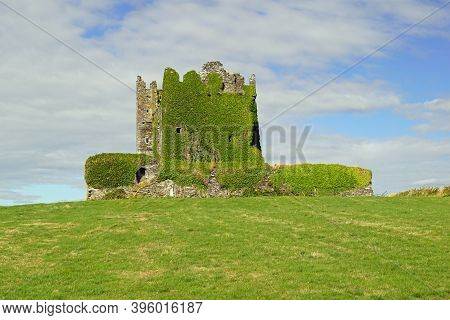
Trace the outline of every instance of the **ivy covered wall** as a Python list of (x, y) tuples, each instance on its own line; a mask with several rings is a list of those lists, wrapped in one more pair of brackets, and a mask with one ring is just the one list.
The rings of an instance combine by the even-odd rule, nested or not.
[(86, 160), (85, 169), (85, 180), (88, 186), (92, 188), (96, 188), (100, 189), (105, 188), (110, 188), (134, 185), (136, 173), (138, 169), (150, 163), (150, 156), (141, 154), (104, 153), (91, 156)]
[(194, 71), (188, 72), (180, 82), (179, 74), (174, 70), (167, 67), (164, 74), (163, 87), (163, 97), (161, 102), (162, 120), (162, 164), (176, 160), (191, 162), (247, 162), (262, 161), (262, 156), (259, 147), (259, 142), (256, 100), (256, 87), (252, 85), (243, 85), (243, 94), (224, 92), (222, 78), (216, 73), (209, 74), (205, 83), (201, 81), (200, 75)]

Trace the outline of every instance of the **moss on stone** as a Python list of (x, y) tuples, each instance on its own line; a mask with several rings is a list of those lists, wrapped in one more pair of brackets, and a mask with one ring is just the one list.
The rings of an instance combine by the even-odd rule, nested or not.
[(103, 200), (108, 200), (123, 199), (127, 198), (127, 195), (124, 189), (120, 188), (116, 188), (108, 191), (103, 198)]

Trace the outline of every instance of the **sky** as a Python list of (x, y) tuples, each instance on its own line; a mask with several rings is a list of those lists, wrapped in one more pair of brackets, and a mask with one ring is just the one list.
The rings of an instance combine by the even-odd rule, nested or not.
[[(103, 0), (90, 1), (80, 0), (0, 0), (0, 205), (84, 200), (86, 191), (83, 175), (84, 161), (91, 155), (104, 152), (135, 152), (135, 81), (138, 74), (148, 81), (157, 80), (160, 87), (164, 68), (173, 66), (180, 74), (199, 69), (207, 61), (220, 60), (228, 70), (239, 72), (247, 78), (256, 73), (258, 95), (257, 99), (264, 156), (271, 163), (306, 161), (310, 163), (338, 163), (372, 169), (374, 194), (381, 195), (417, 187), (450, 185), (450, 5), (380, 50), (375, 50), (447, 2), (443, 0), (402, 0), (392, 1), (364, 0), (247, 1)], [(311, 131), (302, 147), (301, 157), (295, 152), (302, 130), (310, 125)], [(325, 83), (373, 52), (372, 56), (317, 91)], [(306, 96), (306, 100), (285, 111)]]

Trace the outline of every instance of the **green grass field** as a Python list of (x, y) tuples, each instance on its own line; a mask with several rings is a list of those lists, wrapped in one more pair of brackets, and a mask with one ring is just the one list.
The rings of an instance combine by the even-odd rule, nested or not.
[(84, 202), (8, 207), (0, 207), (0, 299), (450, 299), (450, 247), (450, 198), (400, 198), (276, 197), (223, 199), (157, 199)]

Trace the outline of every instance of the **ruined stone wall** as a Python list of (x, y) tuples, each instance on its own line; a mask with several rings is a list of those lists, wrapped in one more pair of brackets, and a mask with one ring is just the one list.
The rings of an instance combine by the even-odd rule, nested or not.
[(223, 92), (236, 93), (243, 94), (244, 77), (238, 73), (230, 72), (226, 71), (223, 67), (222, 63), (218, 61), (211, 61), (213, 62), (208, 62), (203, 65), (202, 69), (199, 73), (201, 78), (203, 82), (207, 82), (207, 76), (211, 73), (215, 72), (221, 76), (223, 81)]
[(338, 195), (348, 197), (369, 196), (373, 196), (374, 195), (371, 183), (370, 185), (367, 186), (363, 188), (352, 190), (342, 192)]
[[(117, 198), (117, 194), (122, 198), (144, 198), (167, 197), (175, 197), (188, 198), (192, 197), (205, 198), (223, 198), (255, 195), (278, 196), (282, 195), (289, 196), (295, 196), (307, 194), (302, 192), (295, 192), (289, 188), (275, 188), (271, 182), (270, 178), (276, 171), (275, 167), (268, 168), (267, 173), (256, 184), (243, 186), (236, 188), (229, 188), (219, 182), (218, 177), (218, 169), (214, 168), (211, 171), (204, 185), (197, 185), (181, 184), (171, 179), (160, 180), (158, 174), (158, 164), (154, 162), (144, 166), (145, 170), (145, 174), (140, 181), (132, 185), (113, 188), (109, 188), (97, 189), (92, 187), (88, 187), (87, 200), (108, 200)], [(359, 197), (374, 196), (371, 181), (367, 186), (360, 188), (335, 193), (335, 195), (346, 197)], [(319, 194), (312, 194), (309, 196), (319, 196)]]
[(137, 153), (151, 154), (153, 150), (154, 138), (153, 140), (154, 130), (153, 122), (156, 117), (156, 113), (159, 105), (158, 92), (156, 81), (153, 81), (147, 89), (146, 83), (139, 75), (136, 84), (136, 145)]
[[(224, 198), (244, 196), (244, 190), (228, 190), (220, 187), (214, 177), (213, 174), (207, 184), (207, 189), (194, 186), (184, 186), (176, 184), (174, 181), (170, 180), (159, 181), (155, 180), (151, 181), (145, 181), (134, 186), (123, 187), (107, 189), (98, 189), (88, 188), (87, 200), (97, 200), (108, 199), (108, 194), (118, 190), (123, 191), (125, 198), (149, 198), (166, 197), (189, 198), (195, 197), (198, 198)], [(358, 197), (373, 196), (373, 191), (371, 185), (364, 188), (343, 192), (338, 195), (345, 197)], [(275, 193), (273, 188), (263, 180), (257, 187), (256, 192), (260, 195), (293, 195), (289, 192), (283, 193)]]

